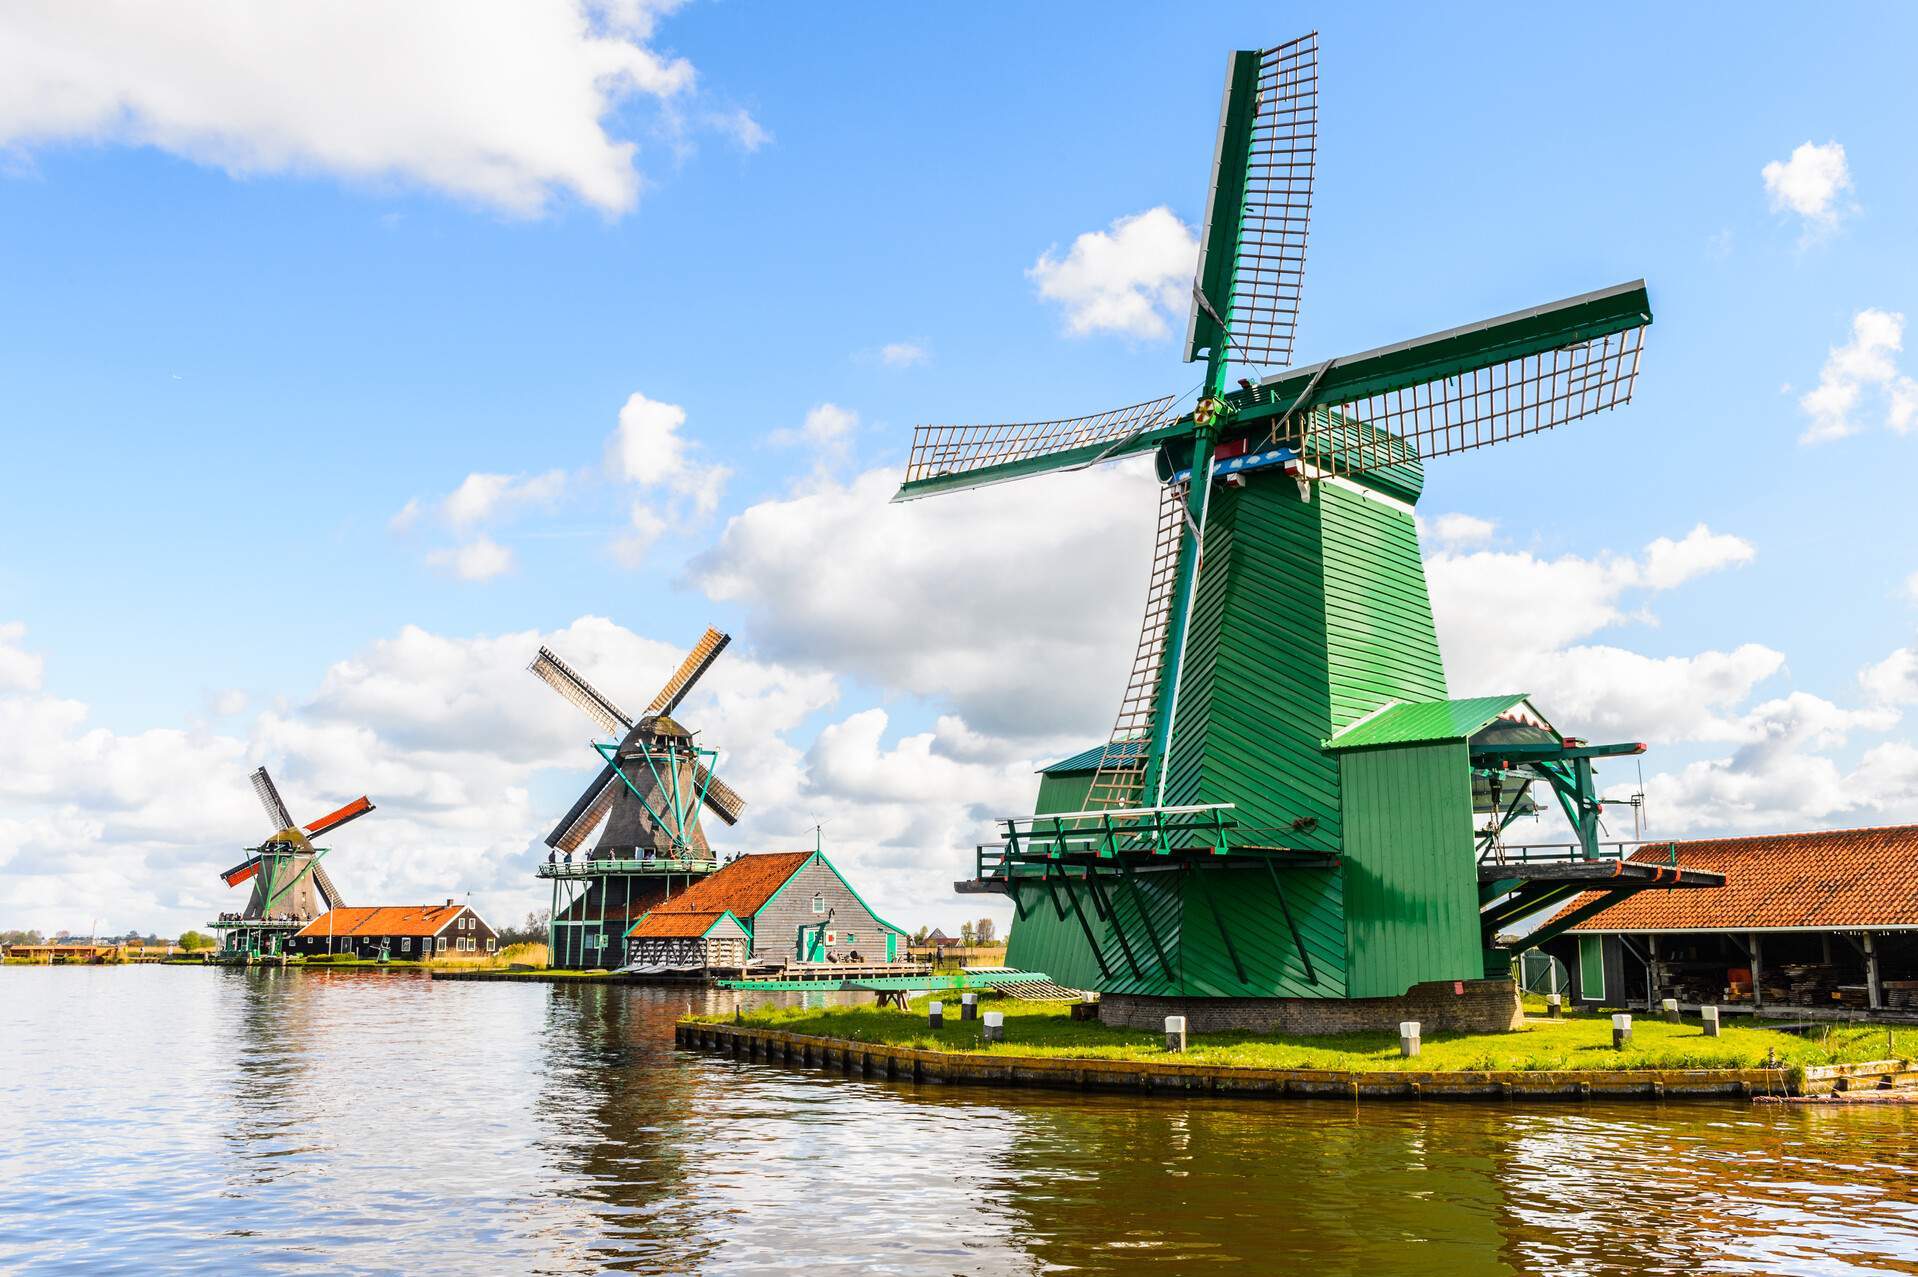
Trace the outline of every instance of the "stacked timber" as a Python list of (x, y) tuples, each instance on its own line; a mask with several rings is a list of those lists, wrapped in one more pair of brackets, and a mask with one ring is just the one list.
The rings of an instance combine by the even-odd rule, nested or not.
[(1918, 1009), (1918, 980), (1892, 980), (1880, 982), (1885, 1009)]
[(1764, 972), (1764, 998), (1769, 1002), (1806, 1006), (1828, 1006), (1838, 999), (1841, 977), (1838, 967), (1828, 964), (1780, 965)]

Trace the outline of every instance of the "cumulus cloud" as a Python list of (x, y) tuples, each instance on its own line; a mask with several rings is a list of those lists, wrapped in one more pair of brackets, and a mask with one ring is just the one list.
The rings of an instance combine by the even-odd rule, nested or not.
[(1163, 338), (1170, 330), (1167, 320), (1187, 313), (1199, 248), (1192, 231), (1167, 208), (1162, 206), (1115, 220), (1108, 230), (1082, 233), (1063, 256), (1048, 248), (1027, 272), (1042, 298), (1058, 304), (1064, 311), (1067, 331), (1076, 336), (1109, 331), (1141, 339)]
[(1820, 146), (1808, 141), (1795, 148), (1787, 160), (1767, 162), (1761, 174), (1773, 208), (1794, 213), (1806, 223), (1808, 229), (1828, 229), (1836, 224), (1845, 210), (1839, 202), (1853, 187), (1845, 149), (1842, 144), (1832, 141)]
[[(685, 641), (641, 635), (592, 615), (558, 630), (455, 637), (408, 626), (327, 667), (313, 686), (226, 732), (116, 732), (80, 702), (32, 689), (0, 692), (0, 906), (13, 925), (83, 927), (96, 912), (105, 931), (137, 926), (177, 932), (239, 902), (216, 877), (266, 831), (245, 773), (265, 762), (297, 815), (306, 819), (366, 791), (379, 810), (337, 835), (328, 867), (352, 901), (413, 902), (467, 894), (495, 922), (515, 921), (547, 899), (531, 872), (551, 824), (600, 765), (586, 745), (597, 729), (524, 669), (532, 652), (547, 644), (629, 711), (643, 705), (683, 658)], [(953, 922), (980, 909), (951, 895), (948, 884), (966, 869), (982, 803), (996, 811), (1030, 803), (1033, 762), (980, 746), (978, 735), (956, 719), (895, 737), (885, 711), (862, 707), (833, 720), (840, 691), (834, 675), (772, 663), (736, 642), (693, 691), (679, 713), (721, 752), (715, 767), (749, 802), (740, 826), (708, 829), (722, 851), (811, 847), (813, 823), (824, 824), (828, 849), (880, 912), (906, 925)]]
[(859, 424), (859, 418), (855, 412), (828, 402), (817, 405), (807, 413), (801, 427), (776, 429), (769, 437), (774, 444), (782, 446), (806, 446), (821, 463), (843, 459), (849, 450), (851, 439)]
[(482, 582), (511, 571), (514, 561), (512, 552), (483, 534), (469, 542), (455, 547), (429, 552), (426, 560), (429, 566), (442, 569), (463, 581)]
[(792, 496), (756, 504), (728, 522), (715, 547), (695, 562), (693, 578), (710, 598), (743, 607), (760, 648), (778, 661), (845, 672), (894, 692), (942, 700), (975, 728), (1000, 737), (1086, 743), (1107, 733), (1141, 624), (1158, 484), (1147, 467), (1126, 464), (903, 504), (889, 503), (899, 477), (889, 470), (872, 470), (847, 483), (826, 479)]
[(1855, 434), (1862, 428), (1856, 415), (1867, 390), (1878, 390), (1886, 426), (1901, 434), (1918, 425), (1918, 382), (1897, 367), (1906, 317), (1901, 313), (1868, 308), (1854, 314), (1850, 340), (1830, 349), (1816, 388), (1801, 397), (1798, 404), (1810, 422), (1799, 441), (1808, 444), (1828, 442)]
[(21, 643), (26, 633), (25, 625), (18, 622), (0, 623), (0, 692), (36, 690), (40, 687), (44, 672), (44, 660), (38, 654), (27, 650)]
[(649, 489), (656, 489), (686, 502), (697, 515), (708, 515), (715, 509), (731, 469), (700, 460), (700, 448), (682, 433), (687, 417), (684, 407), (650, 399), (635, 391), (619, 411), (617, 428), (608, 442), (608, 466), (615, 477)]
[[(375, 0), (341, 0), (319, 7), (276, 7), (268, 14), (218, 0), (186, 0), (161, 7), (124, 0), (85, 7), (44, 1), (10, 6), (0, 18), (0, 147), (80, 141), (153, 147), (237, 174), (320, 173), (360, 182), (401, 183), (451, 194), (516, 215), (538, 215), (562, 194), (614, 215), (634, 207), (641, 188), (634, 141), (610, 134), (607, 122), (635, 99), (670, 106), (693, 91), (695, 68), (650, 47), (655, 18), (675, 4), (567, 0), (531, 5), (488, 0), (425, 0), (396, 6)], [(742, 111), (727, 126), (749, 150), (765, 137)]]
[(1482, 544), (1491, 541), (1496, 531), (1495, 521), (1460, 513), (1445, 513), (1428, 520), (1423, 515), (1416, 518), (1420, 535), (1428, 540), (1454, 547)]
[(456, 527), (466, 527), (493, 520), (517, 508), (532, 506), (550, 506), (564, 490), (565, 472), (555, 469), (542, 474), (530, 476), (472, 472), (442, 503), (442, 511), (447, 521)]
[(929, 353), (922, 343), (902, 341), (889, 343), (879, 349), (879, 358), (882, 363), (891, 367), (906, 367), (924, 363), (929, 357)]
[(1747, 564), (1755, 557), (1755, 548), (1747, 541), (1734, 535), (1713, 533), (1702, 521), (1683, 538), (1677, 541), (1664, 537), (1657, 538), (1646, 547), (1643, 565), (1637, 579), (1652, 591), (1673, 589), (1697, 577), (1729, 567)]

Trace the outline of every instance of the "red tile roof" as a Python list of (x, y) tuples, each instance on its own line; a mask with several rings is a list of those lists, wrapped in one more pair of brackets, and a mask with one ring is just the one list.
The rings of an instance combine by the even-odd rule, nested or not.
[(463, 905), (436, 906), (380, 906), (338, 907), (308, 924), (295, 937), (387, 936), (392, 935), (434, 936), (467, 908)]
[(811, 851), (741, 855), (715, 872), (659, 905), (656, 912), (690, 913), (731, 911), (740, 919), (750, 919), (813, 856)]
[(677, 938), (702, 936), (714, 919), (728, 910), (749, 926), (754, 915), (813, 857), (813, 852), (743, 854), (714, 873), (658, 905), (625, 933), (629, 936)]
[(722, 912), (674, 912), (656, 911), (648, 915), (626, 933), (629, 937), (695, 939), (703, 937), (714, 924), (726, 915)]
[[(1721, 888), (1641, 891), (1572, 928), (1579, 932), (1918, 927), (1918, 824), (1858, 829), (1677, 842), (1677, 861), (1681, 866), (1723, 872), (1727, 883)], [(1670, 861), (1672, 844), (1661, 843), (1640, 848), (1630, 856), (1633, 861), (1662, 864)], [(1598, 898), (1594, 893), (1577, 897), (1560, 915)]]

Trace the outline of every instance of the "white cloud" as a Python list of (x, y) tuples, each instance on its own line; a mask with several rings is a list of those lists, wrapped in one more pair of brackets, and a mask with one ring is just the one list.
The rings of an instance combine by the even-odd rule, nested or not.
[(858, 427), (859, 419), (855, 412), (828, 402), (817, 405), (808, 412), (801, 426), (797, 428), (784, 428), (773, 431), (769, 437), (771, 442), (780, 446), (807, 445), (821, 462), (843, 459), (848, 452), (852, 436)]
[(1128, 465), (1048, 477), (924, 501), (890, 504), (899, 476), (875, 469), (846, 484), (827, 478), (790, 497), (758, 503), (728, 521), (715, 548), (694, 563), (692, 578), (709, 597), (744, 607), (759, 649), (783, 663), (839, 671), (893, 691), (950, 704), (972, 727), (994, 736), (1084, 745), (1108, 732), (1141, 623), (1158, 487), (1147, 467)]
[(216, 717), (231, 717), (243, 713), (249, 705), (249, 697), (243, 689), (230, 688), (218, 691), (209, 698), (209, 708)]
[(426, 560), (429, 566), (445, 569), (461, 580), (476, 582), (488, 580), (511, 570), (514, 560), (512, 552), (484, 535), (480, 535), (469, 542), (453, 548), (434, 551), (428, 554)]
[(890, 367), (906, 367), (924, 363), (929, 357), (929, 353), (923, 345), (915, 342), (900, 341), (886, 344), (880, 348), (879, 357), (881, 362)]
[(710, 123), (716, 128), (730, 136), (747, 153), (755, 152), (773, 140), (771, 135), (744, 107), (710, 116)]
[(29, 652), (18, 644), (26, 633), (25, 624), (17, 622), (0, 623), (0, 692), (17, 691), (32, 691), (40, 688), (44, 672), (44, 660), (37, 653)]
[(1422, 516), (1416, 516), (1420, 536), (1454, 547), (1481, 544), (1491, 541), (1497, 530), (1494, 521), (1460, 513), (1446, 513), (1428, 521)]
[(416, 497), (408, 500), (406, 504), (389, 519), (388, 529), (395, 534), (403, 534), (410, 531), (417, 523), (423, 512), (422, 502)]
[(1702, 521), (1678, 542), (1661, 536), (1647, 546), (1640, 579), (1645, 586), (1654, 590), (1670, 590), (1699, 576), (1731, 567), (1747, 564), (1755, 557), (1754, 546), (1736, 535), (1713, 533)]
[[(321, 173), (361, 182), (402, 183), (440, 191), (519, 215), (538, 215), (562, 192), (615, 215), (633, 207), (641, 187), (633, 142), (608, 134), (607, 119), (638, 97), (669, 104), (692, 90), (694, 67), (649, 48), (654, 18), (673, 4), (566, 2), (521, 4), (498, 0), (424, 0), (395, 6), (378, 0), (339, 0), (320, 7), (282, 6), (266, 11), (216, 0), (186, 0), (159, 6), (125, 0), (84, 7), (44, 0), (11, 6), (0, 17), (0, 143), (20, 147), (74, 141), (150, 146), (234, 173)], [(730, 129), (745, 142), (744, 124), (735, 118)]]
[(519, 506), (550, 506), (564, 489), (565, 477), (564, 472), (556, 469), (539, 475), (527, 476), (472, 472), (442, 503), (442, 510), (447, 520), (456, 527), (466, 527), (496, 518)]
[(1839, 198), (1853, 187), (1845, 150), (1841, 143), (1833, 141), (1821, 146), (1806, 142), (1795, 148), (1788, 160), (1767, 162), (1762, 171), (1762, 177), (1774, 209), (1796, 213), (1812, 228), (1828, 228), (1836, 224), (1843, 210), (1838, 204)]
[(628, 566), (639, 566), (651, 544), (685, 513), (702, 518), (715, 512), (732, 469), (703, 460), (699, 446), (681, 433), (687, 419), (684, 407), (650, 399), (635, 391), (620, 410), (617, 428), (606, 444), (607, 467), (614, 477), (657, 492), (666, 499), (664, 508), (656, 501), (647, 498), (633, 503), (629, 531), (613, 543), (614, 558)]
[(1109, 331), (1144, 339), (1163, 337), (1170, 331), (1166, 319), (1187, 313), (1199, 247), (1193, 233), (1167, 208), (1162, 206), (1113, 221), (1109, 230), (1081, 233), (1062, 258), (1049, 248), (1027, 272), (1043, 298), (1063, 306), (1068, 331), (1076, 336)]
[(1876, 387), (1882, 392), (1886, 425), (1902, 434), (1918, 424), (1918, 382), (1897, 367), (1906, 317), (1901, 313), (1868, 308), (1854, 314), (1850, 341), (1830, 349), (1816, 388), (1801, 397), (1799, 403), (1810, 422), (1800, 439), (1800, 443), (1822, 443), (1846, 437), (1862, 429), (1855, 415), (1866, 389)]

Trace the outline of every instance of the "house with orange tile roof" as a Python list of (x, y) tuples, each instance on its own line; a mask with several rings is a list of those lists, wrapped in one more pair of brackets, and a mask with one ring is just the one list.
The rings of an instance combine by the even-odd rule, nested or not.
[(761, 969), (833, 962), (881, 963), (905, 960), (907, 932), (877, 916), (822, 851), (743, 854), (673, 897), (656, 905), (626, 931), (628, 968), (644, 971), (684, 973)]
[(1723, 873), (1724, 886), (1680, 891), (1645, 890), (1602, 908), (1595, 893), (1574, 898), (1554, 919), (1581, 918), (1542, 948), (1565, 965), (1573, 1001), (1592, 1006), (1654, 1006), (1664, 999), (1792, 1014), (1812, 1011), (1918, 1017), (1918, 825), (1657, 843), (1640, 846), (1629, 859), (1642, 864), (1672, 865)]
[(296, 932), (287, 946), (290, 953), (307, 956), (334, 954), (381, 960), (419, 960), (442, 957), (483, 956), (498, 951), (498, 933), (469, 906), (448, 900), (442, 905), (388, 906), (337, 906)]

